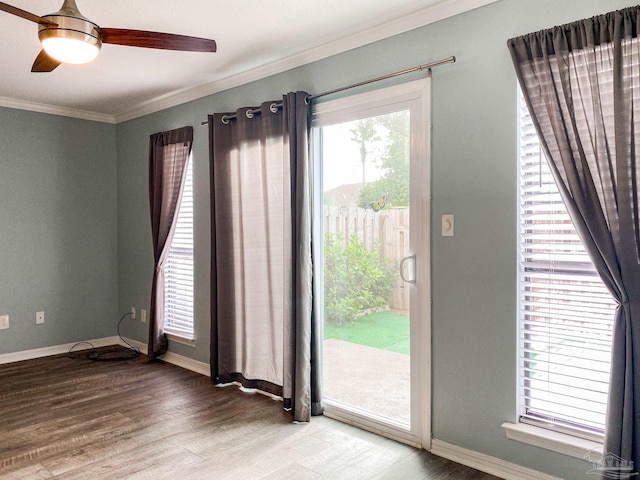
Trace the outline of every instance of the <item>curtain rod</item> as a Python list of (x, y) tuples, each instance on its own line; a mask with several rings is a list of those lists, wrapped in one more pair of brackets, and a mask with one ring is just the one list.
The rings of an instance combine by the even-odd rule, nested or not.
[[(450, 57), (414, 67), (375, 78), (338, 88), (313, 95), (308, 95), (307, 100), (308, 102), (318, 98), (369, 84), (423, 70), (430, 69), (434, 67), (455, 62), (456, 60), (455, 56), (450, 56)], [(255, 114), (261, 112), (261, 108), (257, 108), (247, 110), (247, 114), (250, 118)], [(227, 123), (228, 121), (236, 118), (235, 114), (223, 116), (223, 122)], [(282, 107), (282, 102), (277, 102), (271, 105), (272, 109)], [(200, 123), (203, 125), (207, 125), (209, 121), (205, 121)]]

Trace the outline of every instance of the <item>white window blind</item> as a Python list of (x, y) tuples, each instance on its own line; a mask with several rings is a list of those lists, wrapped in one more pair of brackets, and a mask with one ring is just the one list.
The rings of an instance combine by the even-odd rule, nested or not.
[(194, 338), (194, 329), (193, 324), (194, 314), (193, 243), (193, 176), (192, 159), (189, 157), (185, 181), (178, 213), (176, 229), (164, 267), (165, 285), (164, 325), (167, 333), (190, 339)]
[(601, 437), (604, 427), (608, 391), (613, 319), (615, 304), (596, 272), (573, 226), (550, 172), (525, 102), (521, 97), (519, 112), (520, 156), (520, 272), (519, 293), (520, 317), (519, 334), (520, 378), (519, 389), (521, 421), (536, 423), (588, 436)]

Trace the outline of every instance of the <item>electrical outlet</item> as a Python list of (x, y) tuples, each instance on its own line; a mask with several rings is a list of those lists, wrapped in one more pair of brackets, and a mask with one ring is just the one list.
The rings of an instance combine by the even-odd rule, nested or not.
[(36, 324), (44, 324), (45, 322), (44, 310), (36, 313)]
[(146, 313), (147, 313), (145, 309), (141, 309), (141, 321), (142, 323), (146, 323)]
[(136, 318), (136, 309), (135, 307), (131, 307), (131, 318), (134, 319)]
[(4, 315), (0, 316), (0, 329), (8, 329), (9, 327), (9, 315)]

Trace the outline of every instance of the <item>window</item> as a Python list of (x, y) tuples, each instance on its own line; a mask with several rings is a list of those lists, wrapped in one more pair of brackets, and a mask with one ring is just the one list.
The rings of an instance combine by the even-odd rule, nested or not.
[(520, 420), (598, 440), (603, 434), (608, 392), (612, 331), (615, 303), (597, 274), (571, 222), (551, 174), (525, 103), (521, 97), (519, 112), (520, 160), (520, 197), (519, 366), (519, 380)]
[(177, 218), (177, 224), (168, 255), (164, 267), (165, 284), (164, 327), (166, 333), (189, 339), (194, 339), (193, 319), (194, 315), (194, 301), (193, 260), (194, 256), (193, 241), (193, 178), (192, 157), (188, 161), (187, 171)]

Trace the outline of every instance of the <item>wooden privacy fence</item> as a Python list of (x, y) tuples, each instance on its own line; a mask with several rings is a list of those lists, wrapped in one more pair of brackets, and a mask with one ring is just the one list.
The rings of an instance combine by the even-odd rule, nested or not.
[[(329, 206), (324, 206), (324, 232), (342, 236), (345, 247), (351, 235), (356, 235), (367, 251), (379, 251), (380, 255), (393, 261), (397, 269), (401, 259), (409, 254), (409, 208), (393, 208), (376, 212), (371, 209), (365, 209), (357, 207)], [(407, 284), (397, 275), (392, 297), (390, 307), (397, 310), (409, 310), (409, 289)]]

